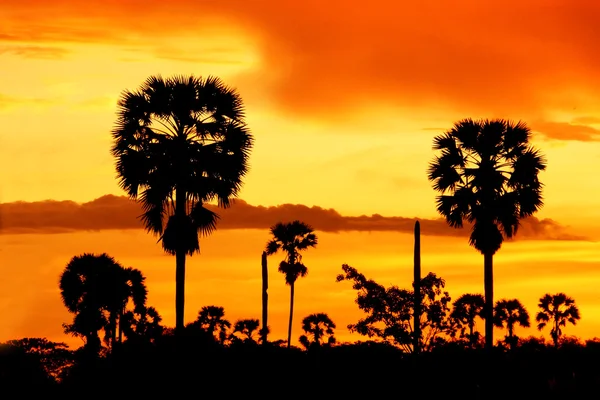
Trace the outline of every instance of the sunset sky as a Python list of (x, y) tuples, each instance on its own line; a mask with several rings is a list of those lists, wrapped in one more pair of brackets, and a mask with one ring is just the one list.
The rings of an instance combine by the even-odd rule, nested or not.
[[(600, 3), (594, 0), (424, 0), (417, 2), (372, 0), (368, 2), (246, 0), (149, 2), (128, 0), (3, 0), (0, 5), (0, 292), (0, 341), (23, 337), (45, 337), (79, 346), (82, 341), (63, 335), (61, 324), (72, 319), (62, 304), (58, 288), (58, 276), (71, 257), (85, 252), (108, 253), (124, 265), (140, 269), (147, 277), (150, 305), (157, 307), (167, 325), (174, 325), (175, 263), (135, 219), (140, 212), (119, 187), (110, 150), (118, 96), (124, 89), (134, 90), (151, 74), (216, 75), (237, 89), (245, 101), (248, 124), (255, 138), (250, 171), (236, 205), (223, 213), (216, 234), (201, 240), (202, 253), (188, 260), (186, 321), (192, 321), (202, 305), (224, 305), (228, 319), (261, 318), (260, 254), (269, 238), (268, 227), (277, 222), (299, 218), (315, 227), (320, 245), (303, 256), (310, 274), (297, 282), (294, 339), (300, 335), (301, 318), (313, 312), (327, 312), (336, 323), (339, 341), (362, 339), (345, 328), (361, 317), (350, 282), (334, 282), (344, 262), (383, 284), (409, 288), (412, 282), (412, 228), (416, 217), (422, 221), (423, 274), (432, 271), (444, 278), (453, 299), (466, 292), (483, 293), (483, 257), (468, 245), (468, 232), (450, 229), (438, 217), (426, 169), (433, 156), (432, 139), (461, 118), (504, 118), (526, 121), (534, 132), (533, 142), (547, 156), (548, 168), (543, 174), (545, 205), (535, 218), (525, 221), (517, 239), (505, 244), (495, 258), (495, 298), (520, 298), (534, 318), (538, 299), (546, 293), (564, 292), (575, 298), (583, 317), (576, 327), (567, 327), (564, 333), (589, 338), (600, 336), (600, 187), (596, 173), (600, 164)], [(285, 338), (290, 291), (275, 267), (284, 256), (270, 256), (270, 323), (274, 338)], [(540, 335), (535, 329), (517, 329), (518, 336)]]

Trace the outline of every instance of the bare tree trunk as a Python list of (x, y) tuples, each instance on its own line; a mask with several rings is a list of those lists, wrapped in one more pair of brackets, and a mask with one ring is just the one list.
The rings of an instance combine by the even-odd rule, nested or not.
[(484, 307), (485, 329), (485, 346), (486, 350), (491, 351), (493, 348), (493, 304), (494, 300), (493, 285), (493, 253), (484, 253), (484, 280), (485, 302)]
[(294, 299), (294, 295), (295, 289), (294, 291), (295, 284), (293, 281), (290, 285), (290, 311), (288, 329), (288, 336), (287, 347), (290, 348), (291, 344), (292, 325), (293, 319)]
[[(176, 313), (176, 322), (175, 327), (176, 333), (182, 334), (181, 333), (184, 327), (184, 314), (185, 292), (185, 272), (186, 250), (181, 243), (181, 232), (178, 233), (179, 241), (176, 250), (176, 297), (175, 301)], [(182, 219), (186, 216), (186, 194), (184, 190), (176, 189), (176, 199), (175, 214)]]
[(415, 355), (420, 352), (420, 343), (421, 331), (420, 324), (421, 308), (420, 291), (421, 269), (420, 244), (420, 222), (416, 220), (414, 230), (414, 280), (413, 284), (414, 290), (414, 342), (413, 346)]
[(267, 344), (268, 336), (268, 278), (267, 257), (267, 253), (263, 250), (261, 259), (262, 271), (262, 320), (263, 324), (261, 333), (263, 346)]

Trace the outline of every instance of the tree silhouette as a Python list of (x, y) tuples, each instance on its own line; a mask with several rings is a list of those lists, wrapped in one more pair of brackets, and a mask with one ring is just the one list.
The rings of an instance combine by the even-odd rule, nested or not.
[(476, 318), (481, 317), (484, 305), (484, 297), (480, 294), (462, 294), (453, 304), (453, 309), (450, 316), (456, 323), (457, 327), (460, 331), (460, 337), (468, 340), (471, 347), (474, 348), (479, 341), (480, 333), (476, 331)]
[[(145, 285), (145, 278), (139, 270), (132, 268), (127, 268), (121, 267), (111, 269), (112, 276), (106, 275), (108, 281), (106, 286), (108, 302), (107, 309), (109, 313), (109, 322), (108, 326), (105, 330), (110, 339), (111, 346), (118, 342), (121, 343), (124, 330), (122, 324), (126, 312), (133, 314), (138, 313), (146, 312), (147, 289)], [(133, 310), (126, 311), (127, 304), (131, 299), (134, 306)], [(117, 323), (119, 334), (117, 338)]]
[(541, 297), (538, 305), (540, 309), (536, 317), (537, 326), (538, 330), (542, 330), (548, 323), (552, 323), (552, 327), (550, 333), (555, 347), (558, 347), (559, 341), (562, 335), (562, 327), (566, 327), (567, 322), (575, 326), (580, 317), (580, 313), (578, 308), (575, 304), (575, 300), (563, 293), (558, 293), (553, 295), (547, 294)]
[(317, 243), (317, 238), (312, 228), (308, 225), (300, 221), (296, 220), (288, 223), (277, 223), (270, 228), (272, 239), (267, 244), (266, 251), (267, 255), (272, 255), (281, 249), (286, 255), (286, 259), (282, 261), (279, 265), (278, 271), (285, 275), (286, 284), (290, 285), (290, 309), (288, 329), (288, 349), (291, 345), (294, 299), (295, 282), (300, 277), (304, 277), (308, 273), (308, 269), (302, 262), (302, 258), (300, 251), (308, 249), (310, 247), (316, 247)]
[(10, 340), (2, 344), (21, 349), (27, 354), (35, 356), (46, 372), (50, 376), (59, 382), (63, 374), (74, 364), (74, 357), (72, 352), (65, 343), (59, 342), (52, 342), (45, 338), (25, 338), (16, 340)]
[(437, 198), (437, 210), (452, 228), (462, 228), (465, 221), (472, 225), (469, 243), (484, 255), (484, 276), (485, 304), (484, 308), (486, 348), (491, 350), (493, 343), (493, 256), (500, 248), (505, 238), (512, 238), (517, 232), (520, 220), (532, 215), (542, 207), (542, 185), (538, 179), (538, 173), (546, 168), (546, 162), (541, 153), (529, 144), (531, 132), (524, 122), (515, 123), (500, 119), (474, 121), (470, 119), (464, 119), (454, 124), (452, 129), (434, 138), (433, 149), (442, 152), (429, 164), (428, 179), (433, 182), (434, 190), (441, 193)]
[(497, 302), (494, 309), (495, 318), (494, 320), (495, 326), (501, 328), (506, 327), (507, 331), (507, 334), (504, 341), (513, 349), (517, 346), (518, 338), (514, 333), (514, 326), (517, 324), (523, 327), (530, 327), (530, 318), (528, 312), (518, 299), (502, 299)]
[(261, 338), (260, 339), (263, 345), (266, 345), (268, 342), (269, 326), (268, 328), (268, 275), (267, 254), (264, 250), (261, 255), (261, 261), (262, 283), (262, 327), (260, 331)]
[(311, 314), (305, 317), (302, 322), (302, 328), (305, 334), (300, 336), (299, 341), (307, 350), (312, 347), (319, 347), (325, 343), (329, 345), (334, 344), (336, 341), (334, 334), (335, 324), (326, 313), (318, 313), (314, 314)]
[[(370, 337), (376, 337), (400, 346), (405, 352), (412, 352), (414, 348), (414, 329), (413, 324), (414, 302), (414, 292), (393, 286), (386, 288), (372, 280), (368, 279), (351, 266), (344, 264), (342, 268), (344, 273), (337, 276), (336, 280), (340, 282), (345, 280), (353, 282), (353, 289), (358, 291), (356, 302), (359, 308), (368, 315), (356, 323), (348, 326), (348, 330)], [(443, 291), (446, 282), (432, 273), (421, 279), (421, 318), (420, 322), (421, 330), (421, 350), (430, 351), (444, 335), (451, 337), (454, 333), (454, 328), (449, 317), (450, 312), (449, 305), (451, 299), (447, 291)]]
[(147, 230), (159, 236), (164, 250), (176, 257), (176, 332), (184, 328), (185, 276), (186, 255), (192, 255), (200, 249), (198, 234), (208, 235), (215, 230), (218, 215), (203, 205), (216, 199), (220, 207), (227, 208), (242, 186), (242, 179), (248, 170), (248, 158), (253, 140), (244, 122), (244, 111), (241, 98), (235, 90), (227, 87), (218, 77), (205, 78), (176, 76), (165, 80), (159, 76), (150, 76), (136, 92), (126, 91), (120, 96), (117, 125), (112, 133), (114, 140), (112, 153), (116, 159), (116, 169), (120, 179), (120, 185), (130, 197), (141, 202), (144, 211), (142, 219)]
[(258, 330), (260, 323), (258, 319), (243, 319), (237, 321), (234, 325), (233, 334), (238, 333), (242, 335), (242, 339), (244, 343), (256, 343), (254, 336), (255, 332)]
[(75, 315), (73, 323), (64, 325), (65, 332), (84, 338), (86, 346), (95, 353), (101, 348), (98, 332), (103, 329), (105, 333), (105, 341), (112, 349), (117, 341), (117, 324), (122, 320), (128, 304), (131, 300), (134, 306), (134, 312), (144, 308), (147, 294), (147, 290), (144, 283), (145, 279), (139, 270), (123, 267), (111, 257), (105, 253), (98, 255), (84, 253), (83, 255), (73, 257), (61, 275), (59, 284), (63, 302), (69, 311)]
[(129, 342), (130, 341), (154, 343), (164, 332), (164, 328), (161, 324), (162, 318), (158, 312), (154, 307), (144, 307), (136, 312), (130, 311), (125, 312), (123, 316), (122, 331)]
[(231, 323), (225, 317), (225, 312), (223, 307), (215, 306), (204, 306), (199, 312), (196, 320), (191, 325), (199, 328), (207, 333), (217, 341), (222, 344), (227, 340), (228, 332), (231, 327)]

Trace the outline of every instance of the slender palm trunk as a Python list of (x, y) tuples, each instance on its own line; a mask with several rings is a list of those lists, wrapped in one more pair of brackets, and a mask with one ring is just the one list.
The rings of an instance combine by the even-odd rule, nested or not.
[[(180, 243), (177, 244), (176, 253), (176, 297), (175, 301), (176, 313), (176, 320), (175, 329), (180, 335), (184, 327), (184, 314), (185, 292), (185, 272), (186, 250), (183, 246), (180, 239)], [(184, 190), (180, 189), (176, 189), (176, 197), (175, 214), (183, 219), (186, 214), (186, 194)]]
[(287, 347), (290, 348), (291, 344), (292, 324), (293, 320), (294, 298), (295, 288), (295, 284), (293, 281), (290, 285), (290, 312), (289, 317), (288, 332), (288, 336)]
[(475, 343), (474, 330), (474, 318), (476, 317), (474, 317), (470, 319), (468, 324), (469, 328), (469, 341), (472, 347), (474, 347)]
[(486, 350), (491, 351), (493, 348), (493, 303), (494, 299), (493, 288), (493, 253), (488, 252), (484, 254), (484, 282), (485, 302), (484, 307), (485, 329), (485, 346)]
[(262, 321), (263, 323), (261, 335), (262, 337), (262, 344), (265, 345), (267, 344), (268, 329), (268, 325), (267, 321), (268, 317), (268, 279), (267, 256), (267, 252), (263, 251), (261, 260), (262, 272)]
[(124, 306), (120, 311), (118, 324), (119, 330), (119, 343), (122, 343), (123, 335), (123, 324)]
[(421, 335), (420, 320), (421, 310), (420, 291), (421, 269), (420, 244), (420, 222), (416, 220), (414, 230), (414, 284), (413, 282), (414, 290), (414, 342), (413, 346), (415, 355), (420, 352), (420, 339)]
[(111, 320), (110, 324), (112, 329), (111, 336), (111, 353), (115, 352), (114, 351), (115, 346), (117, 337), (117, 316), (115, 312), (113, 311), (110, 316)]

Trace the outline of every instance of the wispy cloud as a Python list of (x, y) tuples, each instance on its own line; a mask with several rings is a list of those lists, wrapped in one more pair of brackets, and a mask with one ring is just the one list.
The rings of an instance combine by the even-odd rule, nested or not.
[(60, 47), (42, 46), (20, 46), (0, 46), (0, 55), (5, 54), (10, 54), (19, 56), (24, 58), (35, 59), (42, 59), (53, 60), (64, 59), (70, 52), (69, 50)]
[(539, 132), (548, 139), (557, 140), (566, 140), (587, 142), (594, 141), (600, 141), (600, 130), (585, 124), (588, 123), (592, 123), (597, 119), (593, 118), (580, 118), (572, 123), (564, 122), (541, 121), (537, 121), (531, 124), (533, 130)]
[(20, 97), (4, 95), (0, 93), (0, 110), (16, 107), (27, 105), (30, 106), (32, 105), (37, 106), (46, 106), (56, 104), (56, 99), (47, 98), (25, 97)]

